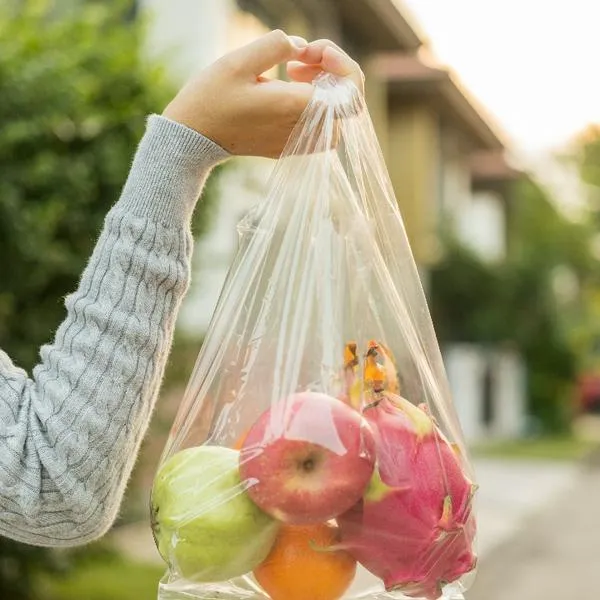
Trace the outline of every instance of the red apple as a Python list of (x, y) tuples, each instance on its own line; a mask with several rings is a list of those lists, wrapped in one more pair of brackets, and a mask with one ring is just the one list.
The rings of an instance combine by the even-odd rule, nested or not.
[(321, 393), (303, 392), (291, 396), (277, 403), (259, 417), (258, 421), (251, 427), (243, 443), (240, 455), (240, 473), (251, 499), (264, 511), (283, 522), (291, 524), (303, 524), (322, 523), (350, 509), (362, 496), (373, 474), (375, 459), (375, 441), (369, 425), (360, 413), (338, 399)]

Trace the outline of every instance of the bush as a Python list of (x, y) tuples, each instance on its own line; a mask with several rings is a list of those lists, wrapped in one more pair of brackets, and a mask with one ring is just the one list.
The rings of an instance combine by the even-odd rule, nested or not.
[[(0, 345), (19, 366), (29, 369), (36, 363), (39, 345), (48, 342), (64, 317), (63, 296), (74, 290), (100, 231), (106, 213), (118, 197), (130, 167), (132, 155), (145, 126), (146, 114), (161, 111), (171, 92), (164, 70), (144, 62), (139, 55), (144, 31), (129, 18), (131, 3), (74, 2), (69, 10), (57, 11), (51, 2), (0, 2), (0, 257)], [(18, 600), (33, 598), (32, 585), (40, 571), (57, 569), (55, 553), (0, 540), (0, 597)], [(195, 217), (197, 226), (202, 223), (209, 205), (205, 200)]]
[(162, 71), (143, 63), (139, 56), (141, 28), (124, 21), (123, 13), (91, 3), (70, 11), (67, 16), (54, 17), (34, 9), (37, 3), (26, 2), (19, 11), (0, 10), (0, 232), (0, 254), (5, 258), (0, 265), (0, 336), (4, 350), (21, 366), (29, 368), (36, 362), (38, 346), (50, 340), (53, 332), (64, 317), (62, 297), (73, 290), (98, 235), (105, 214), (118, 196), (127, 174), (133, 152), (143, 130), (146, 115), (164, 106), (168, 88)]
[(444, 342), (472, 342), (486, 345), (507, 343), (519, 350), (527, 366), (528, 411), (546, 433), (561, 433), (569, 430), (572, 418), (572, 401), (578, 361), (577, 349), (569, 338), (569, 325), (573, 312), (578, 310), (578, 305), (569, 306), (559, 303), (553, 288), (553, 275), (558, 267), (566, 267), (582, 281), (596, 265), (589, 251), (589, 230), (586, 225), (570, 221), (559, 212), (545, 190), (530, 180), (524, 180), (515, 187), (512, 207), (513, 217), (509, 231), (510, 242), (508, 256), (502, 264), (487, 263), (452, 239), (447, 241), (447, 250), (444, 260), (433, 269), (431, 277), (431, 310), (439, 338)]

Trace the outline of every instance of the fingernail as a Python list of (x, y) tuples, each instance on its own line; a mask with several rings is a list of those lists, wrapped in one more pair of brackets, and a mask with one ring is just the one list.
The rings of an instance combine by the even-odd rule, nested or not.
[(308, 46), (308, 44), (307, 40), (302, 37), (298, 36), (295, 36), (291, 35), (293, 36), (288, 36), (291, 42), (296, 48), (301, 49), (302, 49)]
[(326, 47), (325, 51), (335, 56), (339, 59), (344, 61), (348, 59), (348, 56), (343, 53), (336, 48), (332, 47)]
[(342, 76), (346, 76), (350, 74), (352, 70), (352, 62), (350, 58), (342, 52), (335, 48), (331, 47), (327, 47), (324, 51), (324, 59), (323, 63), (329, 71), (336, 75)]

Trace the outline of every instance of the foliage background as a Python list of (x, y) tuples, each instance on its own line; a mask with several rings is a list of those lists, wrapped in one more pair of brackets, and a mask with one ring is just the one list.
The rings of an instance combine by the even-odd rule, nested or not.
[[(148, 114), (161, 111), (174, 90), (164, 69), (140, 59), (145, 26), (130, 19), (132, 2), (71, 2), (67, 11), (62, 3), (27, 0), (0, 3), (0, 257), (0, 346), (18, 366), (30, 370), (37, 362), (40, 345), (50, 342), (65, 314), (63, 297), (77, 288), (78, 280), (99, 234), (107, 211), (118, 198)], [(0, 597), (15, 600), (36, 598), (35, 583), (43, 572), (64, 572), (73, 563), (74, 555), (33, 548), (0, 539)], [(212, 207), (214, 177), (194, 217), (195, 234), (201, 234)], [(100, 551), (95, 546), (87, 553)]]
[[(582, 311), (581, 289), (596, 275), (597, 263), (590, 250), (593, 228), (588, 220), (571, 220), (560, 211), (548, 191), (528, 176), (513, 184), (510, 194), (507, 258), (500, 263), (487, 263), (448, 237), (445, 258), (432, 272), (431, 312), (441, 342), (471, 342), (485, 345), (506, 344), (520, 351), (526, 362), (528, 408), (536, 433), (567, 433), (570, 429), (574, 407), (575, 386), (582, 356), (571, 335), (574, 320)], [(578, 284), (572, 295), (565, 300), (557, 290), (558, 277), (565, 272)]]

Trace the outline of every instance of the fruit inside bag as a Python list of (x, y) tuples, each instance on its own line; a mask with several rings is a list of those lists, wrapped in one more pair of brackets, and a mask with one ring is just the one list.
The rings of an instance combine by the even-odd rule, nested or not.
[(418, 276), (382, 156), (362, 97), (350, 82), (327, 75), (316, 80), (314, 96), (276, 166), (266, 198), (240, 223), (240, 245), (154, 479), (151, 502), (153, 534), (169, 569), (159, 587), (159, 599), (246, 598), (281, 600), (337, 600), (341, 598), (461, 598), (475, 570), (474, 480), (449, 392), (441, 357)]

